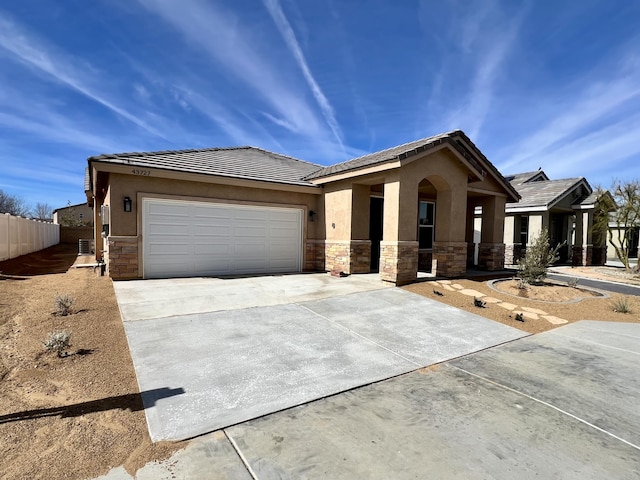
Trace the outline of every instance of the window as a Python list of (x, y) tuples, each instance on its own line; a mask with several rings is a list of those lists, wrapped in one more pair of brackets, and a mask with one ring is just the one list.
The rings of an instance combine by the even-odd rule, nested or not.
[(418, 231), (419, 245), (419, 249), (433, 249), (434, 230), (435, 204), (432, 202), (420, 201), (419, 204), (419, 233)]
[(520, 219), (520, 233), (519, 235), (520, 239), (520, 243), (523, 247), (527, 245), (528, 241), (528, 217), (526, 216), (521, 216)]

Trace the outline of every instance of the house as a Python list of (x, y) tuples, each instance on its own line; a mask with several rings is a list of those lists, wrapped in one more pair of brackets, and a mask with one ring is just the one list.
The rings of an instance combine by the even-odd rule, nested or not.
[(242, 147), (100, 155), (88, 158), (87, 199), (94, 208), (96, 238), (104, 237), (102, 248), (110, 277), (118, 279), (321, 271), (343, 272), (347, 274), (379, 272), (381, 279), (401, 285), (415, 280), (419, 267), (449, 278), (463, 275), (473, 254), (474, 207), (483, 206), (479, 259), (482, 267), (492, 271), (504, 267), (503, 229), (506, 203), (518, 201), (519, 194), (461, 130), (419, 140), (327, 167), (252, 147)]
[[(514, 264), (522, 257), (527, 247), (543, 228), (547, 228), (552, 245), (565, 244), (559, 249), (560, 262), (576, 265), (604, 265), (607, 257), (606, 237), (605, 232), (597, 229), (594, 225), (600, 200), (584, 177), (552, 180), (541, 170), (505, 176), (522, 198), (518, 204), (507, 205), (504, 234), (505, 252), (505, 264)], [(610, 199), (610, 193), (604, 192)]]
[(80, 203), (82, 204), (71, 205), (53, 210), (53, 223), (68, 226), (74, 226), (93, 225), (93, 209), (86, 203)]

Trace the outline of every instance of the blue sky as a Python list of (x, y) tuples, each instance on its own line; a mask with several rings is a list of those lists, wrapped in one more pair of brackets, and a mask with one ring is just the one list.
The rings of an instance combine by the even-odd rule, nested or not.
[(593, 184), (609, 185), (613, 177), (640, 179), (640, 2), (579, 0), (532, 1), (346, 0), (64, 0), (23, 0), (0, 3), (0, 189), (33, 203), (46, 202), (55, 208), (84, 201), (83, 176), (87, 156), (103, 153), (252, 145), (321, 164), (330, 164), (453, 129), (462, 129), (504, 174), (544, 169), (551, 178), (585, 176)]

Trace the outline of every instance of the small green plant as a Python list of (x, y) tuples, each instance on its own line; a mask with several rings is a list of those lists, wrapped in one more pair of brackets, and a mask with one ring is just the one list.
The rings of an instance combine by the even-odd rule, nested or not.
[(66, 350), (70, 347), (71, 333), (64, 331), (59, 331), (50, 333), (47, 339), (43, 342), (46, 352), (55, 351), (58, 357), (60, 358), (67, 355)]
[(559, 259), (558, 251), (564, 244), (558, 244), (555, 248), (551, 248), (548, 233), (546, 229), (542, 229), (539, 235), (534, 239), (532, 245), (526, 249), (525, 256), (518, 261), (518, 276), (522, 282), (533, 285), (538, 285), (542, 284), (547, 274), (547, 268)]
[(631, 313), (630, 303), (627, 297), (622, 296), (612, 301), (612, 308), (614, 312), (623, 313)]
[(572, 277), (567, 281), (567, 285), (572, 288), (576, 288), (579, 282), (579, 279), (576, 277)]
[(73, 304), (75, 299), (69, 294), (59, 295), (61, 294), (56, 294), (54, 303), (55, 307), (56, 314), (61, 316), (65, 316), (69, 315), (73, 313)]

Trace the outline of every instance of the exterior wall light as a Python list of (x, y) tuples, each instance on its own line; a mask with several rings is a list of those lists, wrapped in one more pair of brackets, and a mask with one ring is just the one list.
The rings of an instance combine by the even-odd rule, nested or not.
[(124, 197), (124, 211), (127, 212), (131, 212), (132, 210), (132, 202), (131, 198), (127, 196), (128, 197)]
[(311, 222), (314, 222), (317, 214), (315, 211), (311, 210), (309, 212), (309, 218)]

